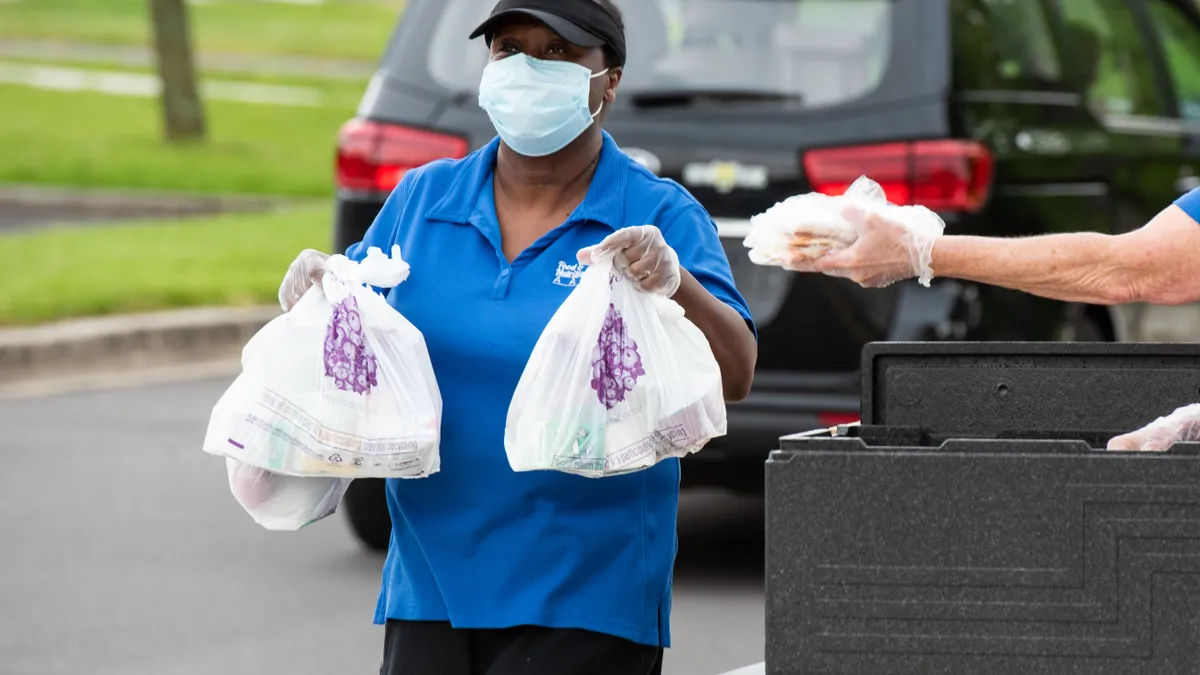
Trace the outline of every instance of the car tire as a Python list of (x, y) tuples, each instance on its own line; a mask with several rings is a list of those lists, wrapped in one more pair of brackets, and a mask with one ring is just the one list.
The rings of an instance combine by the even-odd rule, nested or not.
[(389, 545), (392, 527), (386, 499), (385, 484), (384, 479), (357, 479), (352, 482), (343, 498), (341, 507), (355, 536), (364, 546), (373, 551), (386, 551)]

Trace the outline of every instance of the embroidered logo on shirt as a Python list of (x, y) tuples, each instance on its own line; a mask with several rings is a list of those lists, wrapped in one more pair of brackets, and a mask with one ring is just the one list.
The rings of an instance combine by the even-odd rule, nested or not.
[(577, 286), (582, 275), (587, 268), (586, 266), (580, 263), (570, 264), (564, 261), (560, 261), (556, 270), (552, 284), (567, 287), (573, 287)]

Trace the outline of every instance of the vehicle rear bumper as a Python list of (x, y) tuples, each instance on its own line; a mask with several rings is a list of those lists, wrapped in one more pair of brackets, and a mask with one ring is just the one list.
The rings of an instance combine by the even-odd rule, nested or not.
[(780, 437), (804, 431), (827, 427), (857, 419), (860, 408), (857, 374), (783, 376), (773, 374), (759, 376), (764, 381), (756, 386), (744, 401), (727, 404), (728, 432), (726, 436), (713, 440), (700, 451), (683, 459), (683, 480), (686, 487), (720, 486), (742, 491), (761, 491), (763, 479), (763, 464), (772, 450), (778, 449)]
[[(777, 446), (781, 436), (828, 426), (846, 421), (845, 416), (857, 416), (861, 400), (857, 393), (752, 392), (744, 401), (727, 405), (729, 434), (710, 443), (709, 448), (722, 451), (709, 454), (707, 448), (705, 453), (715, 462), (722, 456), (735, 456), (749, 454), (764, 456)], [(829, 415), (835, 415), (839, 418), (830, 423)]]

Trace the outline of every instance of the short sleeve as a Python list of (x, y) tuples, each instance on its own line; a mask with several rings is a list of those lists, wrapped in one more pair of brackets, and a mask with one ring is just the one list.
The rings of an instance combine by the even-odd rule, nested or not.
[(377, 247), (386, 253), (390, 251), (393, 243), (399, 240), (399, 230), (406, 205), (412, 192), (412, 186), (416, 179), (415, 172), (409, 171), (388, 197), (373, 222), (364, 235), (363, 240), (350, 246), (345, 253), (346, 257), (360, 263), (366, 256), (369, 248)]
[(1200, 187), (1190, 191), (1177, 199), (1174, 203), (1192, 219), (1200, 224)]
[(671, 219), (660, 227), (667, 244), (676, 251), (682, 267), (690, 272), (706, 290), (719, 300), (730, 306), (742, 316), (757, 339), (757, 331), (747, 304), (735, 285), (731, 268), (714, 221), (702, 207), (693, 203), (674, 212)]

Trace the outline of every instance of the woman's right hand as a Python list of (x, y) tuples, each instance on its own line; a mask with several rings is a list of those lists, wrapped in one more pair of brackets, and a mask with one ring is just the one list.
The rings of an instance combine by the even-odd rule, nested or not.
[(300, 299), (313, 285), (321, 283), (326, 271), (327, 254), (311, 249), (306, 249), (301, 252), (291, 264), (279, 288), (278, 298), (282, 309), (286, 312), (291, 310)]

